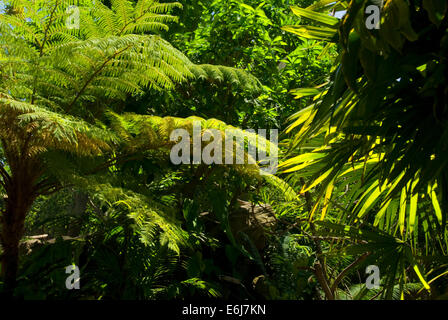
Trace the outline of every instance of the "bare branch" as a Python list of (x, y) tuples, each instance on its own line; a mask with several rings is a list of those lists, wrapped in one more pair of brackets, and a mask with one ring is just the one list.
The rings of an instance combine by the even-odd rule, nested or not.
[(133, 45), (129, 45), (124, 48), (123, 49), (116, 52), (111, 56), (105, 60), (99, 68), (89, 77), (75, 97), (68, 107), (64, 112), (69, 113), (71, 109), (72, 109), (74, 105), (91, 82), (104, 68), (110, 61), (120, 54), (129, 49)]
[(371, 253), (367, 252), (369, 253), (365, 253), (357, 258), (357, 259), (344, 269), (337, 277), (333, 283), (333, 284), (331, 287), (331, 291), (334, 293), (337, 288), (338, 285), (349, 271), (356, 266), (364, 261)]

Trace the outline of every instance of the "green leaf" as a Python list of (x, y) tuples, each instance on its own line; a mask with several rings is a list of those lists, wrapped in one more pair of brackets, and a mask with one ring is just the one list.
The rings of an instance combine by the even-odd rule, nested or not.
[(296, 88), (298, 89), (294, 89), (290, 90), (290, 93), (294, 95), (294, 99), (299, 99), (303, 97), (315, 95), (321, 92), (321, 90), (314, 88)]
[[(417, 210), (417, 206), (418, 198), (419, 194), (417, 193), (411, 196), (410, 204), (409, 221), (409, 231), (411, 235), (413, 233), (416, 218)], [(413, 182), (412, 187), (412, 189), (410, 190), (414, 191), (415, 186), (418, 182), (418, 179), (417, 179)]]
[(421, 273), (419, 269), (417, 264), (415, 264), (414, 263), (413, 268), (419, 279), (423, 285), (425, 289), (430, 290), (430, 286), (429, 285), (424, 278)]
[(312, 10), (306, 9), (301, 8), (296, 6), (292, 6), (291, 9), (294, 14), (300, 17), (303, 17), (319, 22), (328, 26), (334, 27), (336, 30), (338, 23), (339, 25), (339, 19), (333, 17), (328, 14), (319, 13)]
[(406, 208), (406, 202), (407, 192), (406, 187), (404, 187), (401, 192), (400, 200), (399, 215), (399, 224), (400, 232), (402, 235), (404, 231), (404, 227)]
[(317, 40), (332, 41), (335, 37), (337, 35), (337, 31), (334, 29), (326, 27), (320, 27), (300, 25), (292, 25), (290, 26), (286, 26), (282, 27), (282, 30), (296, 34), (304, 38)]
[(330, 169), (321, 175), (308, 186), (304, 186), (300, 192), (302, 194), (309, 191), (310, 190), (316, 186), (328, 177), (333, 170), (334, 169)]
[(437, 218), (440, 223), (442, 222), (442, 214), (439, 202), (438, 203), (437, 195), (435, 191), (436, 186), (437, 188), (437, 183), (432, 184), (434, 185), (428, 185), (428, 195), (430, 196)]

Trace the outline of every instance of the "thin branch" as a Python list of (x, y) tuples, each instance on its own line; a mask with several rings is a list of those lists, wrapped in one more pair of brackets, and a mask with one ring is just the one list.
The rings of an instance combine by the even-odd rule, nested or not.
[[(315, 273), (318, 280), (326, 295), (327, 299), (334, 300), (334, 296), (329, 286), (329, 281), (327, 277), (326, 265), (321, 245), (320, 244), (320, 240), (316, 239), (315, 236), (316, 230), (314, 224), (311, 222), (309, 222), (312, 235), (315, 238), (312, 238), (315, 244), (316, 250), (317, 260), (314, 267), (316, 271)], [(305, 195), (306, 205), (308, 212), (311, 212), (312, 208), (312, 201), (311, 196), (309, 192), (305, 192), (304, 197)], [(301, 184), (305, 184), (304, 178), (301, 178)]]
[(379, 296), (379, 295), (383, 293), (385, 289), (383, 289), (379, 291), (376, 295), (369, 299), (369, 300), (373, 300)]
[(334, 300), (334, 296), (329, 286), (328, 281), (325, 276), (325, 274), (321, 264), (319, 261), (316, 261), (315, 266), (314, 264), (315, 274), (321, 286), (325, 293), (326, 297), (330, 300)]
[(105, 215), (103, 211), (92, 201), (91, 197), (88, 197), (88, 202), (90, 206), (94, 209), (94, 211), (97, 215), (103, 222), (106, 221)]
[(130, 24), (135, 23), (140, 19), (146, 15), (147, 11), (146, 10), (143, 14), (138, 17), (134, 18), (133, 20), (129, 22), (124, 24), (123, 28), (119, 31), (118, 35), (122, 35), (123, 32)]
[(334, 293), (337, 288), (338, 285), (350, 270), (356, 266), (364, 261), (370, 254), (369, 252), (367, 253), (365, 253), (357, 258), (357, 259), (344, 269), (337, 277), (333, 283), (331, 287), (331, 291)]
[(33, 191), (34, 195), (38, 196), (39, 195), (51, 195), (65, 188), (73, 186), (73, 184), (64, 185), (60, 184), (57, 182), (52, 182), (48, 179), (44, 179), (44, 180), (34, 186)]
[(110, 61), (120, 54), (129, 49), (133, 45), (129, 45), (124, 48), (123, 49), (116, 52), (110, 57), (104, 61), (102, 65), (89, 77), (81, 89), (77, 94), (73, 100), (65, 111), (67, 113), (69, 113), (74, 105), (80, 97), (84, 91), (91, 82), (103, 69)]
[(49, 188), (39, 191), (39, 194), (42, 195), (51, 195), (63, 189), (74, 185), (61, 185), (59, 186), (53, 186)]
[(34, 191), (36, 192), (40, 189), (42, 189), (54, 186), (57, 183), (54, 181), (49, 180), (48, 178), (41, 181), (34, 186)]
[(43, 50), (45, 45), (47, 41), (47, 34), (50, 27), (53, 22), (54, 14), (55, 13), (58, 6), (58, 1), (56, 1), (55, 5), (50, 15), (49, 23), (47, 25), (44, 32), (44, 36), (42, 44), (40, 48), (40, 58), (43, 54)]

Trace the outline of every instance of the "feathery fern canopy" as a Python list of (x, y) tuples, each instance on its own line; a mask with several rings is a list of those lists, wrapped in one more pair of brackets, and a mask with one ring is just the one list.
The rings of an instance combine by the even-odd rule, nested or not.
[[(5, 159), (1, 169), (2, 184), (9, 198), (3, 218), (13, 224), (22, 219), (37, 196), (54, 192), (64, 185), (76, 185), (106, 198), (109, 206), (119, 207), (133, 217), (146, 243), (153, 240), (157, 229), (162, 231), (161, 240), (178, 253), (180, 245), (184, 245), (186, 236), (172, 210), (147, 195), (113, 185), (97, 184), (98, 176), (87, 177), (116, 164), (117, 159), (126, 159), (138, 154), (150, 157), (150, 150), (163, 149), (166, 155), (173, 142), (168, 139), (175, 128), (186, 128), (191, 132), (193, 120), (200, 122), (204, 129), (217, 128), (223, 136), (227, 128), (244, 133), (215, 119), (158, 117), (149, 115), (121, 114), (113, 112), (127, 97), (140, 95), (149, 89), (158, 90), (175, 89), (176, 85), (193, 79), (229, 83), (247, 90), (258, 91), (261, 87), (259, 81), (244, 71), (224, 66), (194, 65), (187, 57), (158, 35), (159, 31), (168, 29), (168, 23), (178, 20), (170, 12), (182, 6), (178, 3), (162, 3), (152, 0), (129, 1), (114, 0), (109, 7), (98, 1), (24, 1), (6, 1), (9, 10), (0, 15), (0, 121), (0, 138)], [(259, 176), (259, 168), (254, 164), (238, 166), (242, 174)], [(19, 218), (14, 211), (15, 200), (28, 197), (27, 205)], [(95, 159), (96, 168), (82, 167), (83, 160), (79, 156)], [(74, 4), (79, 12), (79, 25), (71, 26)], [(263, 145), (274, 151), (267, 140), (263, 139)], [(16, 236), (20, 239), (23, 230), (22, 226)], [(250, 133), (249, 138), (255, 141), (257, 136)], [(16, 190), (22, 184), (27, 184), (27, 188)], [(5, 222), (3, 228), (15, 229)], [(15, 194), (24, 191), (23, 196)]]

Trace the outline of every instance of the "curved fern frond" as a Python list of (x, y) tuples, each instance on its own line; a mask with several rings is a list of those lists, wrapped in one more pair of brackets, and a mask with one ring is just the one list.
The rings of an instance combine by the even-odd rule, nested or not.
[(260, 92), (262, 88), (260, 81), (255, 77), (243, 70), (224, 66), (218, 66), (207, 64), (202, 64), (200, 65), (193, 65), (190, 70), (197, 79), (204, 80), (212, 82), (225, 83), (229, 83), (236, 86), (241, 89), (253, 92)]
[[(233, 158), (243, 156), (243, 159), (239, 159), (241, 163), (237, 162), (234, 166), (236, 169), (257, 176), (260, 174), (260, 168), (246, 147), (249, 144), (256, 148), (259, 152), (264, 153), (268, 156), (276, 157), (279, 151), (277, 145), (264, 137), (253, 132), (245, 131), (227, 124), (217, 119), (204, 119), (197, 117), (180, 118), (172, 117), (163, 117), (129, 114), (119, 115), (111, 112), (109, 115), (112, 129), (119, 134), (120, 138), (124, 143), (123, 147), (126, 152), (135, 152), (152, 149), (163, 148), (168, 152), (172, 146), (176, 144), (176, 141), (171, 140), (171, 133), (177, 129), (185, 129), (191, 137), (194, 135), (194, 126), (198, 125), (201, 129), (199, 138), (202, 140), (205, 133), (210, 129), (214, 129), (218, 131), (221, 136), (221, 141), (222, 159), (225, 159), (227, 153), (230, 153)], [(231, 141), (233, 141), (231, 146), (232, 150), (225, 144), (226, 137)], [(239, 137), (245, 146), (239, 145), (237, 140), (230, 140), (235, 137)], [(208, 143), (200, 143), (203, 149)], [(193, 143), (193, 139), (191, 138), (189, 142)], [(242, 155), (238, 152), (242, 149)]]

